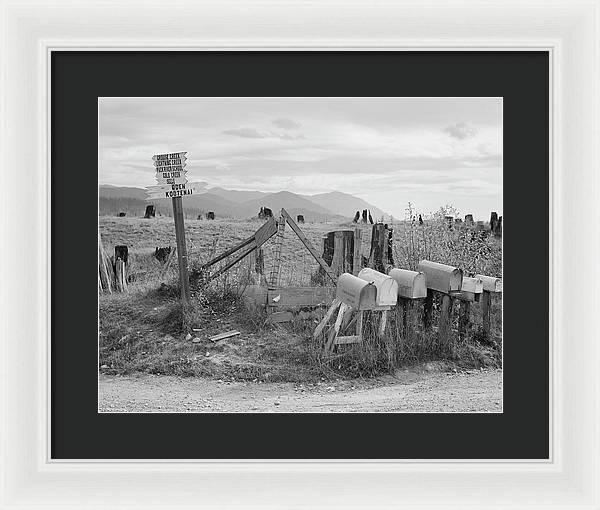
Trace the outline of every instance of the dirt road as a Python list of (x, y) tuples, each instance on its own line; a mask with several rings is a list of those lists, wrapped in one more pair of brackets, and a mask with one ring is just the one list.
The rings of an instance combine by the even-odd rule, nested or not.
[(126, 377), (100, 375), (99, 383), (99, 412), (502, 412), (502, 372), (498, 370), (455, 372), (435, 372), (402, 370), (393, 375), (375, 379), (328, 382), (312, 384), (236, 382), (228, 382), (202, 378), (180, 378), (169, 376), (142, 375)]

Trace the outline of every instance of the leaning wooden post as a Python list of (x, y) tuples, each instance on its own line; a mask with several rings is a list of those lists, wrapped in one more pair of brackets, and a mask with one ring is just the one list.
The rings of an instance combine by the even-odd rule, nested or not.
[[(102, 288), (112, 294), (112, 264), (107, 264), (107, 257), (103, 247), (103, 246), (100, 234), (98, 239), (99, 243), (98, 245), (99, 249), (99, 275), (101, 280)], [(109, 267), (111, 268), (109, 273)]]
[(172, 202), (176, 235), (177, 249), (181, 290), (181, 298), (186, 304), (190, 304), (191, 300), (188, 270), (188, 261), (184, 224), (182, 198), (180, 197), (173, 197)]

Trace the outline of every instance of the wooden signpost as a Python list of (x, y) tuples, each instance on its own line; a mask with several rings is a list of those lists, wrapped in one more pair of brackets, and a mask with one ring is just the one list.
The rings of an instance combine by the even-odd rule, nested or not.
[(190, 304), (190, 287), (189, 283), (187, 249), (185, 239), (185, 234), (182, 197), (194, 194), (196, 190), (195, 183), (188, 183), (185, 169), (187, 157), (187, 152), (177, 152), (165, 154), (158, 154), (153, 156), (157, 182), (158, 186), (147, 186), (148, 199), (162, 199), (171, 198), (172, 202), (177, 246), (177, 251), (182, 299), (186, 304)]

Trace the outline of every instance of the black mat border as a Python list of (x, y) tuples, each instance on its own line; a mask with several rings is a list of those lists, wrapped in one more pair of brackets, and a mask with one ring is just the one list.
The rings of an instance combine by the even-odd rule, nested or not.
[[(51, 396), (51, 457), (57, 459), (203, 459), (218, 458), (323, 459), (547, 459), (549, 454), (548, 232), (545, 221), (548, 212), (549, 132), (549, 53), (540, 51), (508, 52), (53, 52), (51, 59), (52, 267)], [(504, 414), (219, 415), (97, 414), (96, 329), (97, 320), (96, 233), (97, 215), (97, 98), (101, 96), (498, 96), (504, 97), (504, 357)], [(539, 292), (534, 300), (519, 291), (514, 282), (525, 281)], [(180, 70), (181, 78), (163, 79), (159, 70)]]

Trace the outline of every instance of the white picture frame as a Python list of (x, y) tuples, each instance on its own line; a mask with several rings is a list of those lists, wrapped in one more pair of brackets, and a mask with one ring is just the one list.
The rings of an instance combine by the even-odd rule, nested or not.
[[(65, 0), (35, 1), (2, 2), (1, 74), (2, 92), (1, 155), (5, 171), (0, 171), (1, 237), (3, 244), (19, 254), (1, 263), (0, 398), (0, 508), (129, 508), (198, 506), (204, 508), (512, 508), (600, 508), (600, 364), (598, 299), (600, 238), (597, 227), (600, 216), (599, 169), (600, 131), (600, 0), (522, 0), (518, 2), (455, 0), (430, 0), (426, 2), (285, 2), (281, 1), (149, 3), (135, 0), (74, 2)], [(541, 49), (550, 51), (550, 262), (550, 361), (551, 459), (547, 461), (231, 461), (190, 461), (58, 462), (49, 460), (50, 211), (49, 104), (49, 62), (51, 50), (79, 50), (162, 49), (193, 50), (227, 49), (382, 50), (502, 50)], [(13, 191), (25, 183), (28, 187), (28, 200)]]

